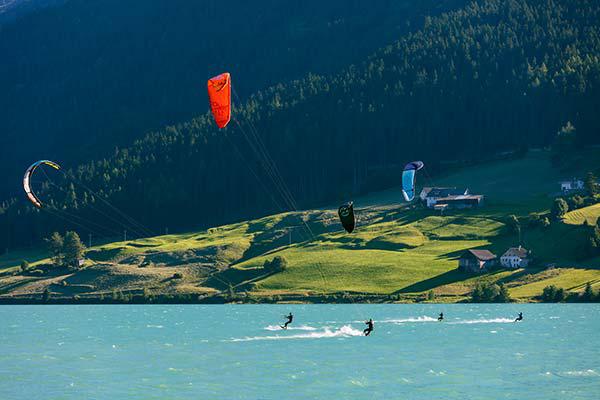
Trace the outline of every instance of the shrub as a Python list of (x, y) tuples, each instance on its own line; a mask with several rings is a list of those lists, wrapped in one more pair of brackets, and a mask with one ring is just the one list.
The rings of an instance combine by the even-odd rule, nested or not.
[(575, 195), (570, 198), (569, 197), (568, 203), (569, 209), (572, 210), (578, 209), (584, 207), (585, 203), (585, 202), (584, 198), (578, 195)]
[(586, 302), (590, 302), (594, 300), (596, 296), (590, 282), (587, 282), (585, 288), (584, 292), (580, 295), (580, 300)]
[(172, 279), (181, 279), (183, 278), (183, 274), (178, 272), (173, 274)]
[(510, 302), (511, 300), (509, 293), (506, 287), (502, 284), (498, 284), (486, 282), (478, 283), (473, 290), (471, 296), (471, 301), (478, 303), (503, 303)]
[(30, 265), (28, 261), (24, 260), (23, 260), (20, 265), (20, 268), (21, 272), (25, 272), (29, 269)]
[(558, 288), (554, 285), (549, 285), (544, 288), (541, 297), (542, 301), (547, 302), (561, 302), (565, 300), (565, 293), (563, 288)]
[(266, 271), (274, 273), (285, 271), (287, 267), (287, 261), (284, 257), (280, 256), (275, 256), (271, 261), (267, 260), (264, 261), (263, 267)]
[(560, 220), (569, 210), (569, 206), (565, 200), (561, 198), (556, 198), (552, 206), (551, 213), (552, 217), (556, 220)]
[(113, 288), (111, 295), (111, 300), (117, 302), (122, 300), (122, 294), (121, 292), (114, 289)]
[(543, 217), (541, 221), (541, 227), (543, 228), (547, 228), (551, 225), (550, 220), (548, 217)]
[(599, 185), (598, 185), (596, 176), (591, 172), (589, 172), (586, 177), (585, 182), (585, 188), (590, 197), (593, 197), (600, 192)]

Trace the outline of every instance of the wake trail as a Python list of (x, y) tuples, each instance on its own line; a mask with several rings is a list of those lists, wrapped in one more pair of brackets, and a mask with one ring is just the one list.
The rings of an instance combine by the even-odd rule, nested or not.
[[(306, 325), (303, 325), (299, 326), (288, 326), (285, 330), (290, 331), (292, 330), (309, 331), (315, 331), (318, 329), (317, 328)], [(283, 328), (279, 325), (271, 325), (264, 327), (264, 330), (271, 331), (280, 331), (284, 330)]]
[(421, 316), (417, 317), (411, 317), (400, 319), (390, 319), (378, 321), (376, 322), (381, 323), (390, 323), (394, 324), (411, 323), (417, 323), (434, 322), (438, 322), (437, 318), (434, 318), (426, 316)]
[(316, 331), (292, 335), (257, 336), (241, 338), (234, 338), (227, 341), (234, 342), (259, 341), (281, 340), (300, 339), (312, 339), (335, 338), (345, 338), (350, 337), (363, 336), (363, 332), (348, 325), (345, 325), (338, 329), (333, 330), (326, 328), (322, 331)]
[(451, 325), (458, 324), (487, 324), (508, 323), (514, 323), (514, 319), (504, 318), (496, 318), (492, 319), (483, 319), (467, 320), (463, 320), (447, 322), (447, 324), (453, 324)]

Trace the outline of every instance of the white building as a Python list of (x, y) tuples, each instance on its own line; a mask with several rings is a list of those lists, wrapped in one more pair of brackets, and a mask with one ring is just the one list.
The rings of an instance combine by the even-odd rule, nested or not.
[(509, 248), (501, 257), (500, 260), (502, 267), (514, 269), (527, 267), (530, 261), (530, 252), (520, 246), (518, 247)]
[(427, 208), (433, 208), (437, 203), (438, 199), (451, 197), (454, 196), (464, 196), (469, 194), (469, 189), (458, 189), (455, 187), (424, 187), (420, 194), (420, 199), (426, 203)]
[(566, 193), (572, 191), (576, 191), (583, 190), (584, 188), (584, 181), (580, 179), (576, 178), (575, 178), (568, 180), (564, 180), (559, 182), (561, 187), (561, 192)]

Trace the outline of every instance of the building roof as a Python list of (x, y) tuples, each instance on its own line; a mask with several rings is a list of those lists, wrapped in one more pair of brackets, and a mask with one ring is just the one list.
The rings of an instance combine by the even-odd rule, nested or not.
[(515, 256), (524, 259), (528, 257), (529, 253), (526, 249), (520, 246), (518, 247), (514, 247), (510, 248), (504, 253), (502, 257), (513, 257)]
[(569, 179), (567, 180), (563, 180), (559, 181), (560, 184), (564, 184), (569, 183), (569, 184), (574, 183), (582, 183), (584, 182), (580, 179)]
[(453, 195), (445, 197), (439, 198), (438, 197), (437, 201), (452, 201), (471, 200), (479, 200), (483, 199), (484, 195)]
[(434, 198), (451, 196), (464, 195), (468, 193), (468, 189), (458, 189), (455, 187), (424, 187), (421, 192), (420, 196), (427, 198), (434, 197)]
[(469, 253), (476, 257), (478, 260), (483, 261), (487, 261), (492, 260), (497, 258), (497, 256), (489, 251), (490, 250), (480, 250), (468, 249), (463, 255), (463, 256), (468, 253)]

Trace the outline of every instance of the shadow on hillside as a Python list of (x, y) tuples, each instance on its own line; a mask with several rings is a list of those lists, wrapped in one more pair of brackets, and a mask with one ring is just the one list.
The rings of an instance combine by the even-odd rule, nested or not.
[(411, 210), (402, 209), (398, 211), (391, 214), (390, 219), (394, 222), (399, 223), (403, 225), (406, 225), (414, 223), (426, 217), (436, 215), (429, 211), (420, 209)]
[(124, 248), (120, 247), (119, 248), (115, 248), (108, 250), (88, 250), (86, 253), (86, 258), (98, 262), (104, 262), (109, 261), (115, 258)]
[(213, 274), (204, 282), (203, 286), (211, 287), (221, 291), (224, 291), (233, 288), (237, 291), (241, 291), (248, 290), (251, 284), (257, 280), (264, 279), (274, 274), (276, 272), (267, 272), (262, 268), (256, 268), (243, 270), (241, 269), (230, 268)]
[(436, 276), (413, 284), (394, 292), (394, 294), (412, 293), (428, 291), (433, 289), (439, 286), (450, 284), (462, 281), (469, 278), (473, 277), (472, 274), (461, 271), (455, 269)]
[(370, 241), (366, 244), (365, 248), (370, 249), (376, 250), (393, 251), (403, 251), (407, 249), (411, 249), (416, 248), (422, 245), (412, 245), (407, 243), (397, 242), (394, 243), (382, 240), (376, 238)]
[(161, 245), (154, 243), (144, 243), (132, 242), (128, 242), (127, 245), (132, 247), (139, 248), (151, 248), (158, 247)]
[(88, 284), (92, 282), (110, 272), (110, 270), (100, 267), (91, 267), (76, 271), (69, 276), (64, 279), (65, 282), (70, 285), (75, 285)]
[(462, 254), (466, 252), (468, 250), (475, 250), (473, 249), (481, 250), (486, 248), (482, 246), (477, 246), (479, 247), (474, 247), (467, 249), (463, 249), (450, 252), (442, 254), (440, 254), (435, 258), (440, 259), (445, 259), (458, 260)]
[(34, 282), (40, 280), (39, 278), (26, 278), (21, 280), (2, 285), (0, 285), (0, 294), (6, 294), (16, 289), (29, 283)]

